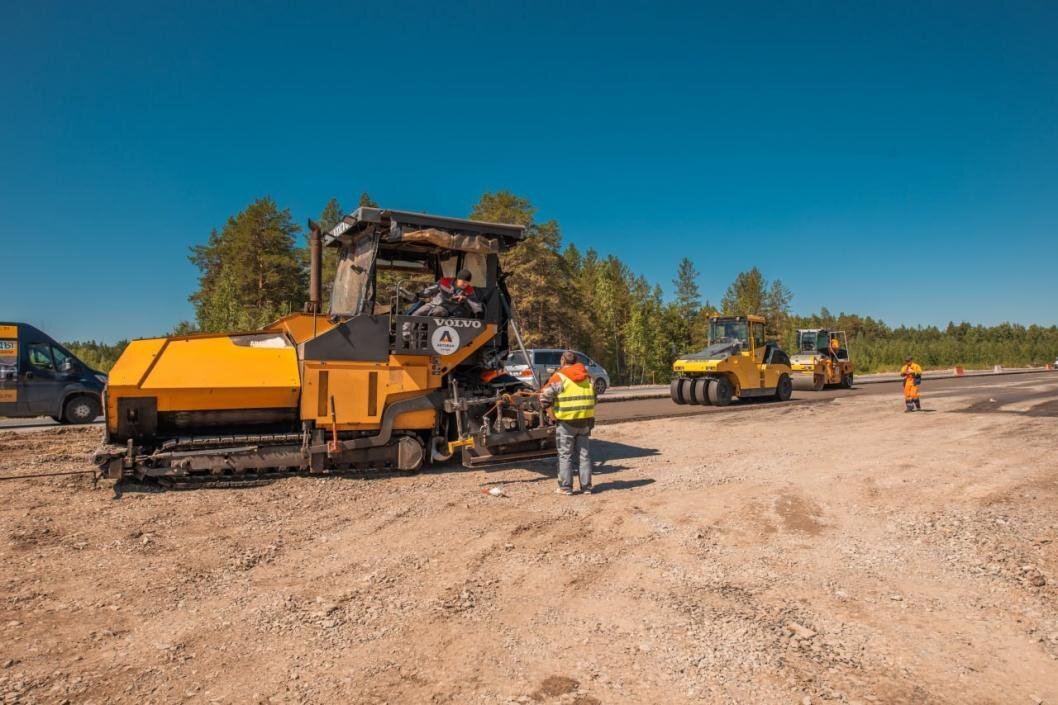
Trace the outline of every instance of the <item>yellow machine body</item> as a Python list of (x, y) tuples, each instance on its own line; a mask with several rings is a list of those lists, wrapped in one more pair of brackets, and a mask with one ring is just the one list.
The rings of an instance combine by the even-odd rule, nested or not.
[[(791, 367), (794, 384), (796, 389), (819, 391), (828, 386), (840, 386), (846, 388), (852, 388), (854, 373), (854, 365), (850, 357), (847, 337), (844, 331), (831, 331), (824, 329), (799, 329), (797, 336), (799, 352), (791, 357)], [(839, 344), (835, 349), (831, 344), (831, 340), (837, 340)]]
[[(274, 333), (223, 335), (179, 336), (132, 341), (109, 374), (106, 418), (110, 435), (121, 436), (118, 400), (140, 397), (157, 399), (157, 414), (227, 411), (232, 413), (217, 419), (227, 425), (238, 422), (240, 415), (248, 419), (259, 410), (287, 410), (300, 421), (311, 421), (323, 428), (338, 430), (378, 430), (387, 404), (440, 389), (444, 375), (495, 335), (495, 326), (487, 324), (473, 342), (450, 356), (434, 357), (390, 355), (388, 362), (300, 361), (294, 336), (306, 330), (284, 318), (265, 329)], [(392, 427), (397, 430), (434, 428), (438, 410), (428, 409), (397, 414)], [(313, 318), (299, 314), (297, 318)]]
[[(156, 409), (159, 413), (245, 409), (284, 409), (293, 411), (297, 408), (301, 385), (296, 348), (282, 337), (271, 334), (185, 336), (138, 340), (131, 342), (109, 374), (106, 396), (108, 431), (118, 433), (118, 399), (149, 397), (157, 400)], [(270, 347), (254, 345), (262, 340), (269, 340)]]
[[(499, 256), (525, 238), (523, 227), (364, 207), (348, 215), (325, 235), (315, 227), (310, 242), (310, 294), (305, 313), (292, 313), (256, 332), (176, 336), (132, 341), (111, 370), (104, 398), (108, 444), (95, 455), (105, 475), (119, 479), (128, 474), (199, 482), (212, 477), (269, 477), (286, 472), (319, 472), (370, 469), (416, 470), (427, 462), (448, 460), (458, 447), (467, 466), (503, 459), (536, 458), (554, 451), (554, 427), (524, 383), (503, 373), (514, 323)], [(341, 248), (329, 315), (321, 312), (320, 276), (323, 246)], [(407, 275), (435, 282), (417, 294), (407, 290)], [(456, 272), (467, 278), (455, 294)], [(396, 273), (379, 280), (378, 271)]]
[(673, 378), (670, 388), (672, 399), (678, 404), (702, 404), (725, 405), (733, 398), (773, 396), (783, 400), (789, 398), (791, 379), (790, 359), (778, 346), (765, 340), (764, 330), (766, 321), (762, 316), (741, 316), (713, 317), (710, 322), (710, 343), (703, 351), (679, 357), (673, 364)]
[[(433, 358), (408, 355), (391, 355), (388, 362), (302, 361), (303, 384), (300, 405), (300, 420), (313, 422), (319, 427), (359, 431), (379, 429), (384, 411), (388, 405), (441, 389), (445, 373), (452, 369), (486, 343), (496, 333), (495, 326), (487, 325), (479, 336), (466, 347), (452, 355)], [(439, 410), (425, 409), (397, 414), (392, 425), (395, 430), (424, 430), (434, 428)]]

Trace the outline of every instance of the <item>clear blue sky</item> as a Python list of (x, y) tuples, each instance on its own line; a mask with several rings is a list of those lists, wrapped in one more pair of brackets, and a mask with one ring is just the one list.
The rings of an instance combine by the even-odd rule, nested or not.
[(695, 259), (704, 296), (716, 302), (737, 272), (755, 265), (793, 288), (795, 311), (851, 310), (895, 323), (944, 325), (947, 321), (1053, 323), (1058, 319), (1058, 2), (696, 3), (446, 3), (4, 2), (0, 27), (0, 235), (5, 283), (1, 317), (38, 323), (61, 339), (158, 335), (193, 313), (186, 299), (197, 283), (187, 250), (258, 195), (271, 195), (302, 223), (334, 195), (351, 207), (362, 189), (388, 207), (464, 216), (483, 191), (508, 189), (533, 200), (542, 219), (558, 218), (566, 240), (616, 254), (668, 290), (679, 257)]

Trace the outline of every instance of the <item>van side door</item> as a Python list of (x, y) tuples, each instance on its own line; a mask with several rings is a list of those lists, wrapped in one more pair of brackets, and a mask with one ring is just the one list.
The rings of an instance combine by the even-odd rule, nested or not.
[(62, 395), (66, 382), (65, 378), (59, 371), (49, 342), (33, 342), (26, 345), (24, 357), (26, 364), (19, 381), (19, 395), (22, 402), (22, 413), (32, 416), (48, 416), (58, 414)]

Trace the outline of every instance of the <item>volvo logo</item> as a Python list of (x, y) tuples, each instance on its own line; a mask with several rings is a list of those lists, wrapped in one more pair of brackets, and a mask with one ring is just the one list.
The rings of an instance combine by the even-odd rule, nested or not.
[(469, 328), (480, 329), (482, 326), (482, 322), (478, 320), (466, 319), (444, 318), (434, 318), (436, 325), (441, 326), (446, 326), (454, 328)]

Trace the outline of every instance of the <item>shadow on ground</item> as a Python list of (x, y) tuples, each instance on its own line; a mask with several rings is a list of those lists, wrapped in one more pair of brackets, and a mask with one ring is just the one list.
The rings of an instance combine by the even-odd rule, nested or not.
[[(609, 475), (629, 468), (614, 461), (640, 458), (659, 455), (658, 449), (636, 446), (619, 442), (600, 440), (592, 440), (590, 445), (593, 462), (593, 475)], [(532, 461), (523, 465), (524, 469), (539, 474), (539, 478), (500, 480), (492, 479), (482, 484), (497, 485), (532, 483), (557, 479), (557, 455), (546, 460)], [(629, 487), (648, 484), (654, 480), (634, 481), (638, 484), (625, 483)], [(504, 468), (497, 468), (491, 472), (498, 472)], [(619, 486), (611, 489), (621, 489)]]
[[(964, 408), (956, 410), (956, 413), (994, 413), (1015, 414), (1032, 417), (1058, 417), (1058, 399), (1053, 391), (1028, 393), (1006, 393), (996, 394), (986, 398), (980, 398)], [(1016, 410), (1004, 408), (1009, 405), (1022, 403), (1037, 400), (1044, 400), (1025, 410)]]
[(592, 493), (595, 494), (612, 491), (633, 489), (655, 483), (654, 478), (643, 478), (635, 480), (612, 480), (600, 483), (593, 483)]

